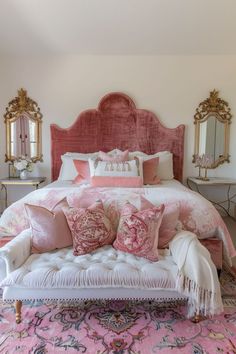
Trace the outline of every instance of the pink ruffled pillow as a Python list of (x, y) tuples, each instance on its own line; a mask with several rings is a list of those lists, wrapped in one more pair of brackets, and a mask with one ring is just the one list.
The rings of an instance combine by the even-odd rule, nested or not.
[[(158, 248), (162, 249), (168, 247), (169, 242), (173, 239), (177, 232), (177, 228), (179, 224), (179, 220), (180, 212), (179, 203), (174, 202), (169, 204), (165, 205), (165, 211), (164, 209), (163, 217), (159, 231)], [(141, 197), (141, 210), (144, 210), (149, 208), (154, 207), (154, 205), (142, 196)]]
[(114, 242), (115, 234), (112, 225), (109, 219), (106, 217), (102, 201), (98, 201), (93, 204), (87, 208), (67, 208), (63, 209), (72, 235), (74, 252), (72, 253), (76, 256), (85, 254), (89, 253), (102, 246), (112, 244), (113, 240)]
[(88, 161), (80, 160), (73, 160), (73, 162), (78, 173), (78, 174), (73, 181), (73, 183), (79, 184), (83, 183), (90, 182), (90, 172), (89, 163)]
[(36, 205), (25, 204), (25, 208), (29, 221), (32, 233), (32, 253), (42, 253), (70, 246), (72, 245), (72, 238), (70, 230), (68, 226), (67, 221), (63, 212), (61, 208), (68, 206), (66, 199), (64, 199), (54, 206), (54, 207), (51, 211), (44, 207)]
[(160, 179), (157, 175), (158, 168), (159, 162), (159, 157), (154, 157), (156, 158), (153, 158), (146, 160), (143, 161), (143, 184), (154, 185), (158, 184), (160, 183)]
[(114, 248), (121, 251), (133, 254), (137, 256), (143, 257), (148, 259), (152, 261), (158, 261), (158, 247), (157, 249), (158, 242), (159, 228), (162, 220), (164, 209), (164, 204), (158, 207), (154, 207), (144, 210), (140, 211), (134, 206), (128, 202), (122, 208), (120, 220), (118, 228), (116, 240), (113, 244)]
[(103, 161), (110, 162), (123, 162), (129, 160), (129, 150), (124, 150), (126, 151), (121, 151), (121, 152), (114, 156), (112, 156), (102, 151), (99, 151), (98, 158), (99, 159)]

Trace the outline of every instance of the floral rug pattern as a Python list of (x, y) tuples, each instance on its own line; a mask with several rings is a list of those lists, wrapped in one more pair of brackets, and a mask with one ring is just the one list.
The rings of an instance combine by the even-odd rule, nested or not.
[(53, 303), (33, 302), (24, 303), (22, 310), (22, 322), (18, 326), (15, 321), (14, 305), (0, 303), (0, 353), (7, 354), (19, 353), (26, 354), (80, 353), (93, 354), (143, 354), (160, 353), (167, 354), (171, 353), (196, 354), (232, 354), (236, 352), (236, 272), (224, 268), (221, 274), (221, 286), (225, 310), (224, 314), (210, 318), (205, 318), (196, 325), (186, 318), (186, 305), (183, 301), (160, 304), (154, 301), (90, 301), (65, 304), (61, 305)]
[(23, 305), (23, 319), (21, 324), (17, 325), (14, 320), (14, 309), (12, 305), (6, 304), (1, 304), (0, 317), (0, 353), (8, 354), (15, 353), (27, 353), (31, 354), (60, 353), (117, 354), (181, 353), (188, 354), (236, 353), (236, 307), (226, 308), (224, 314), (203, 320), (199, 323), (195, 324), (185, 318), (185, 307), (183, 303), (159, 304), (152, 301), (102, 301), (96, 302), (88, 301), (75, 304), (60, 306), (55, 304), (31, 303)]

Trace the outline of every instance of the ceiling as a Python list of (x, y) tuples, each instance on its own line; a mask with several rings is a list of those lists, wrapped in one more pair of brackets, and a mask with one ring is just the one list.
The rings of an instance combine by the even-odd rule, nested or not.
[(231, 0), (0, 0), (0, 55), (35, 55), (56, 54), (105, 55), (208, 55), (236, 54), (236, 0)]

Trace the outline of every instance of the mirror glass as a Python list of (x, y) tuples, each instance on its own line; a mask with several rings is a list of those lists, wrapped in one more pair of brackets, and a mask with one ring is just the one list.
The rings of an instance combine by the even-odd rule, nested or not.
[(6, 109), (7, 113), (5, 114), (6, 132), (7, 139), (6, 144), (6, 161), (13, 161), (23, 156), (30, 159), (34, 162), (38, 161), (42, 161), (41, 144), (41, 123), (42, 115), (36, 103), (29, 98), (28, 98), (25, 90), (22, 89), (18, 91), (18, 97), (11, 101)]
[(214, 115), (210, 115), (205, 122), (200, 123), (199, 138), (199, 155), (206, 154), (212, 158), (213, 162), (215, 162), (224, 155), (224, 149), (225, 143), (224, 138), (224, 132), (225, 128), (223, 123), (217, 119)]
[(204, 156), (210, 161), (210, 165), (206, 168), (215, 168), (225, 162), (229, 162), (229, 126), (232, 116), (227, 102), (218, 97), (218, 91), (214, 90), (210, 93), (210, 97), (200, 103), (194, 116), (195, 132), (195, 149), (193, 157), (193, 162), (196, 162), (198, 157)]

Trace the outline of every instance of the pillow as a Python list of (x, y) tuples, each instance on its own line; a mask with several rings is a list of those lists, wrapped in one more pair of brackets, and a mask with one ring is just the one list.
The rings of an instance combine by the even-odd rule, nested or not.
[(73, 162), (76, 168), (78, 174), (73, 181), (73, 183), (79, 184), (84, 183), (90, 183), (90, 172), (89, 165), (88, 161), (78, 160), (73, 160)]
[(159, 157), (159, 162), (157, 174), (160, 179), (163, 180), (169, 180), (174, 178), (173, 167), (173, 156), (171, 152), (167, 151), (162, 151), (152, 155), (148, 155), (142, 152), (137, 151), (135, 152), (130, 152), (129, 155), (130, 159), (134, 158), (134, 156), (141, 157), (142, 157), (144, 161), (148, 160), (152, 158)]
[[(161, 225), (159, 231), (158, 248), (162, 249), (168, 247), (169, 242), (171, 241), (176, 234), (178, 230), (180, 222), (179, 220), (180, 210), (179, 203), (172, 202), (172, 203), (165, 205), (165, 208)], [(144, 210), (149, 208), (154, 207), (154, 205), (142, 196), (141, 197), (141, 210)]]
[[(62, 163), (59, 175), (58, 180), (73, 180), (77, 177), (78, 173), (73, 161), (74, 160), (79, 160), (88, 161), (89, 158), (92, 158), (97, 159), (99, 152), (89, 153), (68, 152), (61, 156)], [(121, 153), (121, 151), (117, 149), (115, 149), (111, 151), (107, 154), (112, 154), (116, 155)]]
[(158, 261), (158, 235), (159, 229), (162, 219), (164, 209), (164, 205), (147, 209), (140, 211), (134, 206), (128, 202), (123, 206), (119, 223), (116, 239), (113, 244), (114, 248), (137, 256), (146, 258), (152, 261)]
[(140, 176), (136, 177), (118, 177), (94, 176), (92, 177), (91, 178), (91, 185), (95, 187), (125, 187), (138, 188), (143, 186), (143, 180)]
[(87, 208), (64, 208), (63, 210), (65, 214), (72, 235), (74, 252), (72, 253), (76, 256), (85, 254), (89, 253), (102, 246), (112, 244), (113, 240), (114, 242), (115, 234), (112, 225), (109, 219), (106, 217), (102, 201), (98, 201), (93, 204)]
[(64, 199), (54, 206), (54, 207), (51, 211), (44, 207), (36, 205), (25, 204), (25, 208), (29, 221), (32, 233), (32, 253), (42, 253), (70, 246), (72, 245), (72, 238), (70, 230), (68, 226), (67, 221), (63, 212), (61, 208), (68, 206), (66, 199)]
[(74, 160), (79, 160), (88, 161), (88, 159), (94, 157), (95, 159), (98, 155), (98, 153), (91, 153), (87, 154), (77, 153), (67, 153), (61, 156), (62, 163), (58, 179), (59, 180), (63, 181), (64, 180), (73, 180), (77, 177), (78, 173), (74, 163)]
[(89, 162), (91, 178), (91, 182), (92, 186), (101, 187), (131, 187), (135, 188), (143, 186), (142, 169), (142, 162), (140, 158), (138, 160), (137, 158), (134, 160), (122, 162), (115, 162), (94, 160), (90, 159)]
[(95, 176), (124, 177), (135, 177), (140, 176), (139, 160), (132, 160), (128, 161), (120, 162), (102, 161), (89, 159), (89, 164), (91, 176)]
[(155, 185), (160, 183), (160, 179), (157, 175), (158, 171), (159, 157), (154, 157), (156, 158), (153, 158), (146, 160), (143, 161), (143, 184), (154, 185)]
[(99, 151), (98, 158), (102, 160), (102, 161), (119, 162), (123, 162), (128, 160), (129, 158), (129, 150), (124, 150), (126, 151), (122, 151), (115, 153), (117, 154), (112, 155), (104, 152), (103, 151)]

